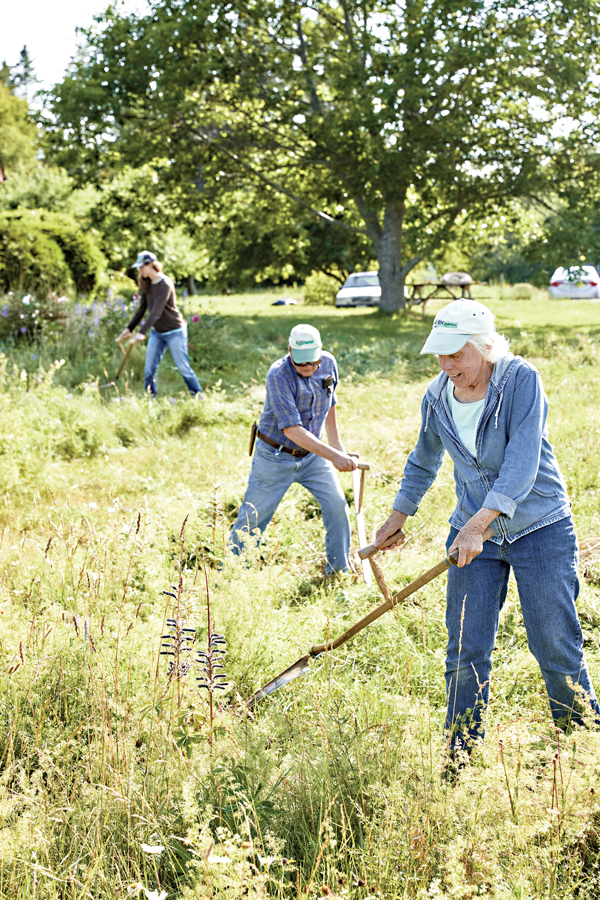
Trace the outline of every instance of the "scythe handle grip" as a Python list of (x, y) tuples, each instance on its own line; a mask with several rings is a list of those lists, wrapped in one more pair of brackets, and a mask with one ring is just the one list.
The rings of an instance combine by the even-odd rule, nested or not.
[(372, 544), (363, 548), (358, 551), (359, 557), (363, 560), (365, 560), (380, 550), (394, 544), (404, 536), (404, 533), (401, 529), (388, 537), (380, 547), (376, 547)]

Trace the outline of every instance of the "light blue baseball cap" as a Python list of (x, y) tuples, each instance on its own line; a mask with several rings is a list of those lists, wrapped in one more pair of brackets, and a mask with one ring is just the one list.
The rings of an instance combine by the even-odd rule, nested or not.
[(322, 343), (318, 329), (308, 324), (301, 324), (292, 328), (289, 339), (289, 343), (292, 360), (296, 363), (300, 363), (315, 362), (321, 358), (322, 348)]

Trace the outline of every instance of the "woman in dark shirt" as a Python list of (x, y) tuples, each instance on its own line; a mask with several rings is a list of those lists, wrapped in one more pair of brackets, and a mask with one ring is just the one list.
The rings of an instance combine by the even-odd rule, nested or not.
[[(145, 390), (156, 396), (157, 390), (156, 375), (159, 364), (166, 350), (168, 349), (192, 396), (202, 397), (202, 389), (195, 373), (189, 364), (187, 338), (187, 324), (177, 306), (175, 290), (172, 280), (163, 274), (163, 267), (152, 252), (144, 251), (139, 254), (132, 268), (138, 268), (138, 285), (141, 297), (139, 306), (129, 324), (115, 341), (119, 342), (128, 340), (134, 343), (142, 342), (150, 331), (145, 366)], [(147, 311), (147, 317), (134, 337), (132, 333)]]

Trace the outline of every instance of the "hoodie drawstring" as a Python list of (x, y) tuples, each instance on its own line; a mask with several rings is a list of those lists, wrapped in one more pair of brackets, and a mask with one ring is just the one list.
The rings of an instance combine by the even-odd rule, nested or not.
[(431, 414), (432, 408), (431, 403), (428, 402), (427, 410), (426, 419), (424, 430), (424, 432), (427, 432), (429, 418)]
[(498, 420), (500, 409), (502, 404), (503, 396), (503, 392), (501, 392), (500, 397), (500, 398), (495, 416), (495, 429), (499, 428), (498, 427)]

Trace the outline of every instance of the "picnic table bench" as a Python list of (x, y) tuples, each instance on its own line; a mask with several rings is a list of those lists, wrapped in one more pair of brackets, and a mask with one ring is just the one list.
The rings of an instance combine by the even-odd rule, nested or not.
[(408, 290), (407, 305), (408, 307), (420, 305), (422, 313), (424, 314), (427, 302), (434, 297), (448, 297), (452, 300), (465, 299), (472, 299), (470, 289), (476, 283), (472, 282), (469, 284), (455, 284), (439, 281), (424, 281), (424, 282), (405, 284)]

